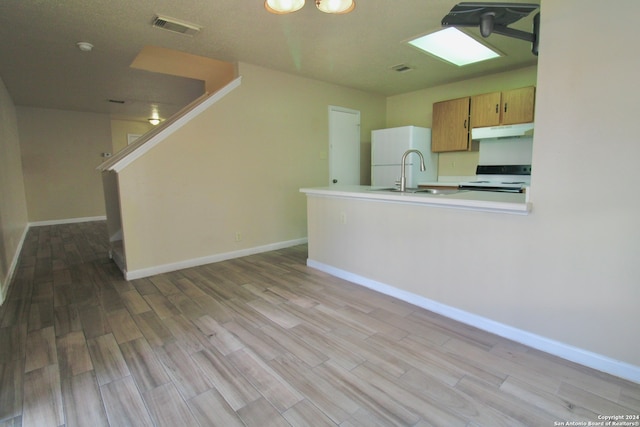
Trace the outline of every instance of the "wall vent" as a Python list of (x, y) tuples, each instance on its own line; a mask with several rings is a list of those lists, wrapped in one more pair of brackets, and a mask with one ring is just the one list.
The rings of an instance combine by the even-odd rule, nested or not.
[(402, 73), (407, 72), (412, 70), (412, 68), (405, 64), (397, 64), (399, 65), (392, 66), (391, 69), (397, 72), (401, 72)]
[(162, 29), (186, 35), (193, 36), (198, 33), (201, 29), (199, 26), (172, 18), (157, 15), (154, 19), (152, 23), (153, 27)]

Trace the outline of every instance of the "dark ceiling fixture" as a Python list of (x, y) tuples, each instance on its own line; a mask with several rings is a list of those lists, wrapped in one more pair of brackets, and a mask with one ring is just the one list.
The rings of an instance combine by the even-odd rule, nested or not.
[(532, 44), (532, 53), (537, 56), (538, 52), (539, 25), (540, 13), (535, 14), (533, 22), (533, 32), (531, 33), (507, 27), (509, 25), (527, 16), (533, 11), (541, 7), (537, 4), (521, 3), (490, 3), (464, 2), (456, 5), (451, 10), (441, 21), (442, 26), (465, 27), (479, 27), (481, 35), (485, 38), (494, 33), (531, 42)]

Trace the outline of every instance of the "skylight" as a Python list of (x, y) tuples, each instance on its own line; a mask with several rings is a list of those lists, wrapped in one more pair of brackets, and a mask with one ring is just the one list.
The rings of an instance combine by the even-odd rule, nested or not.
[(500, 56), (500, 54), (454, 27), (449, 27), (409, 41), (410, 44), (428, 53), (458, 66), (462, 66), (495, 58)]

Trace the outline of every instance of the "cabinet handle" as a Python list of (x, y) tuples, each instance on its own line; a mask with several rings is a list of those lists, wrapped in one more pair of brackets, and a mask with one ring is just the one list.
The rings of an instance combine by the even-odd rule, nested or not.
[(496, 104), (495, 114), (496, 113), (500, 112), (499, 111), (499, 104)]
[(504, 106), (504, 111), (506, 114), (507, 110), (507, 105), (509, 104), (505, 103)]
[(467, 120), (465, 120), (463, 126), (465, 130), (467, 127)]

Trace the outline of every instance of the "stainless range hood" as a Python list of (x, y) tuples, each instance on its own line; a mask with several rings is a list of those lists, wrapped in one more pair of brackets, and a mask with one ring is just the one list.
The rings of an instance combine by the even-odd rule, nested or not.
[(490, 139), (503, 138), (527, 136), (533, 136), (534, 123), (527, 123), (523, 124), (519, 124), (498, 126), (491, 127), (472, 128), (472, 139), (475, 140)]

